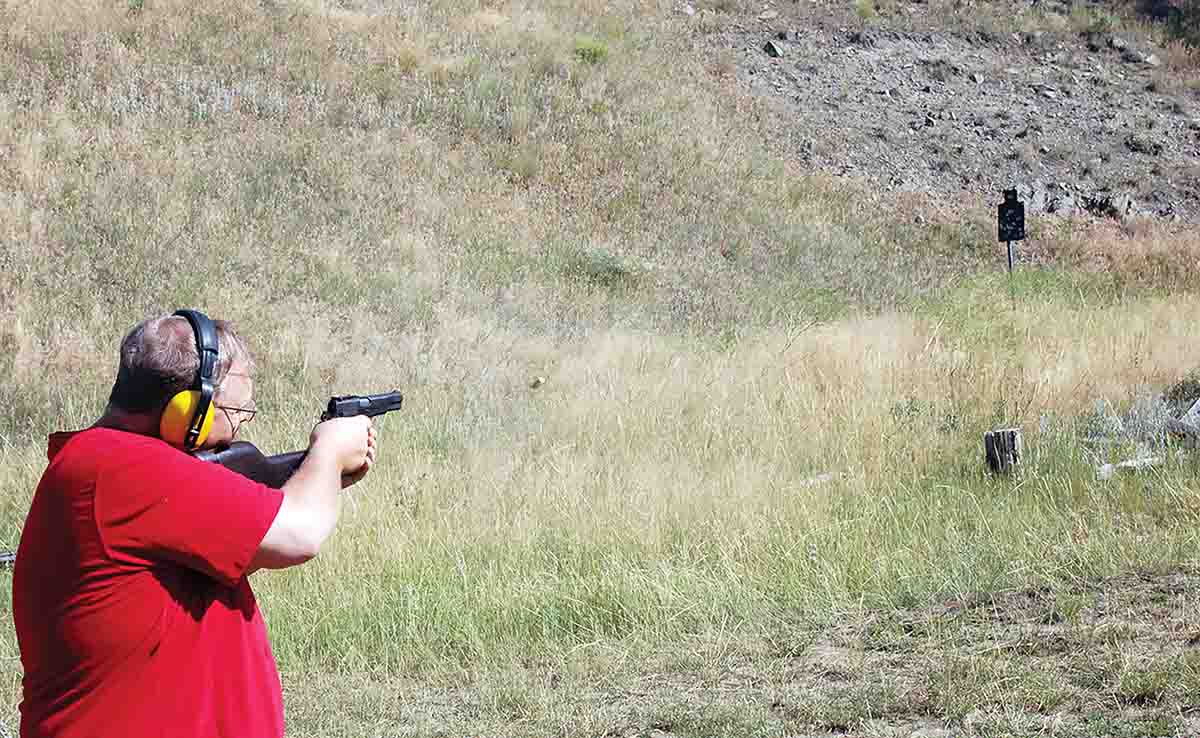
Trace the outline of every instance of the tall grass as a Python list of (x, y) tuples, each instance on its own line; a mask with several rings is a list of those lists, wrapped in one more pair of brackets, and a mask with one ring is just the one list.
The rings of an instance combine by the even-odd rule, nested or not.
[[(731, 619), (759, 628), (794, 618), (822, 620), (858, 606), (902, 606), (941, 597), (1193, 562), (1198, 499), (1190, 465), (1175, 464), (1145, 479), (1097, 482), (1092, 465), (1117, 456), (1092, 457), (1064, 421), (1104, 399), (1125, 407), (1139, 385), (1162, 386), (1188, 372), (1195, 298), (1174, 298), (1096, 309), (1051, 300), (1008, 315), (1009, 324), (988, 317), (993, 283), (959, 296), (937, 321), (890, 315), (833, 324), (801, 332), (765, 331), (728, 348), (614, 329), (561, 346), (540, 357), (546, 383), (528, 389), (524, 363), (469, 369), (508, 346), (509, 356), (530, 358), (538, 343), (482, 324), (466, 330), (433, 371), (466, 370), (452, 381), (416, 381), (402, 417), (384, 420), (385, 460), (379, 472), (355, 492), (337, 536), (322, 558), (296, 571), (257, 577), (281, 660), (290, 668), (421, 670), (487, 663), (619, 637), (669, 639)], [(1031, 451), (1023, 476), (1005, 483), (985, 477), (979, 456), (982, 430), (1014, 423), (1026, 428)], [(11, 537), (40, 467), (36, 449), (8, 451), (4, 517)], [(347, 361), (349, 371), (395, 377), (402, 370), (387, 355)], [(303, 434), (269, 421), (256, 438), (280, 450)]]
[[(889, 197), (800, 170), (758, 145), (765, 106), (708, 69), (694, 45), (708, 29), (663, 3), (552, 3), (494, 8), (467, 3), (224, 2), (0, 3), (0, 543), (14, 545), (43, 461), (46, 432), (88, 424), (103, 408), (119, 337), (138, 319), (188, 304), (238, 322), (257, 354), (260, 415), (249, 436), (272, 453), (297, 448), (328, 394), (402, 388), (404, 412), (382, 422), (382, 464), (353, 494), (336, 537), (316, 562), (255, 580), (284, 671), (441, 671), (554, 655), (615, 638), (663, 642), (731, 622), (762, 631), (791, 619), (827, 619), (854, 607), (903, 605), (955, 594), (1195, 561), (1197, 492), (1191, 468), (1177, 461), (1150, 476), (1101, 484), (1069, 421), (1104, 399), (1121, 408), (1140, 386), (1163, 388), (1195, 368), (1194, 241), (1165, 232), (1047, 234), (1047, 259), (1076, 271), (1023, 271), (1010, 303), (984, 203), (917, 227)], [(1031, 450), (1023, 476), (998, 482), (980, 472), (980, 434), (997, 424), (1022, 424)], [(0, 636), (0, 659), (16, 656), (11, 632)]]

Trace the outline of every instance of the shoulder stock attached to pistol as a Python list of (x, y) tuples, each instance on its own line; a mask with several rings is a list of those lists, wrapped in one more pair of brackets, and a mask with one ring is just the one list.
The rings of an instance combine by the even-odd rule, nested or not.
[(217, 463), (250, 479), (274, 488), (281, 488), (298, 468), (308, 451), (302, 451), (266, 457), (251, 442), (239, 441), (220, 449), (200, 451), (194, 454), (196, 458)]

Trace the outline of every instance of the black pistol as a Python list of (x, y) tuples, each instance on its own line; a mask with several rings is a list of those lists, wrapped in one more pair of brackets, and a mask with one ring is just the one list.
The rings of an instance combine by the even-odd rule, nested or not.
[(325, 421), (334, 418), (351, 417), (361, 415), (375, 417), (401, 408), (403, 400), (402, 394), (398, 391), (387, 393), (361, 396), (353, 395), (332, 397), (328, 402), (326, 411), (321, 415), (321, 420)]
[[(243, 441), (237, 441), (227, 446), (197, 452), (193, 455), (199, 459), (217, 463), (248, 478), (274, 488), (281, 488), (298, 468), (307, 454), (307, 450), (265, 457), (253, 444)], [(322, 422), (330, 419), (363, 415), (374, 417), (401, 409), (403, 398), (401, 391), (364, 396), (352, 395), (332, 397), (320, 418)]]

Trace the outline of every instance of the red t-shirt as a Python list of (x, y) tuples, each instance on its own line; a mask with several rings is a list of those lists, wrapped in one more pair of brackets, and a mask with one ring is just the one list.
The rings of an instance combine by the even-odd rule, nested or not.
[(21, 738), (279, 738), (284, 733), (281, 685), (265, 627), (245, 572), (282, 503), (282, 492), (251, 481), (214, 463), (197, 460), (158, 439), (110, 429), (94, 428), (72, 434), (61, 433), (50, 436), (49, 465), (38, 486), (22, 533), (13, 576), (13, 614), (24, 669)]

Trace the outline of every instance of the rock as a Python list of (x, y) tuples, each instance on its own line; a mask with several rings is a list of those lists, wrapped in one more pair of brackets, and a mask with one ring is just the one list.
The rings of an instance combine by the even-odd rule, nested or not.
[(935, 80), (941, 82), (947, 82), (951, 77), (960, 76), (963, 70), (958, 66), (943, 58), (922, 59), (920, 64), (924, 65), (926, 73)]
[(1108, 43), (1109, 47), (1118, 51), (1125, 51), (1128, 47), (1128, 43), (1122, 38), (1117, 36), (1109, 37)]
[(1045, 212), (1060, 215), (1072, 215), (1078, 213), (1080, 209), (1075, 197), (1070, 194), (1063, 194), (1053, 197), (1047, 204)]
[(1151, 67), (1157, 67), (1161, 66), (1161, 59), (1155, 54), (1147, 54), (1131, 48), (1121, 51), (1121, 59), (1127, 63), (1134, 64), (1144, 64)]
[(1086, 162), (1084, 169), (1085, 174), (1093, 177), (1098, 175), (1103, 172), (1104, 166), (1104, 161), (1098, 157), (1094, 157)]
[(850, 43), (864, 48), (876, 48), (878, 41), (878, 35), (870, 29), (861, 30), (853, 32), (849, 37)]
[(1163, 458), (1156, 456), (1148, 456), (1122, 462), (1115, 464), (1105, 464), (1097, 469), (1097, 475), (1099, 479), (1104, 480), (1110, 479), (1119, 472), (1134, 472), (1160, 465), (1163, 463)]
[(1031, 213), (1038, 213), (1046, 211), (1049, 197), (1047, 190), (1044, 184), (1040, 181), (1035, 181), (1027, 185), (1018, 185), (1018, 196), (1025, 204), (1027, 211)]
[(758, 19), (764, 21), (773, 19), (778, 16), (778, 12), (773, 10), (766, 10), (758, 15)]
[(1166, 431), (1181, 445), (1188, 448), (1195, 449), (1200, 443), (1200, 427), (1186, 423), (1181, 420), (1171, 419), (1167, 419), (1165, 426)]
[(1185, 424), (1198, 428), (1200, 428), (1200, 399), (1198, 399), (1184, 415), (1180, 417), (1179, 421)]
[(1127, 195), (1118, 195), (1112, 198), (1112, 206), (1119, 218), (1123, 218), (1134, 213), (1136, 209), (1136, 205), (1131, 197)]
[(1120, 220), (1128, 216), (1134, 209), (1134, 202), (1128, 195), (1100, 192), (1084, 197), (1082, 204), (1083, 208), (1092, 214), (1103, 217), (1108, 217)]
[(1153, 156), (1158, 156), (1162, 153), (1164, 148), (1163, 144), (1148, 137), (1148, 136), (1131, 133), (1125, 140), (1125, 145), (1131, 152), (1147, 154)]
[(773, 58), (781, 58), (783, 55), (783, 51), (781, 47), (773, 41), (767, 41), (762, 48), (767, 54), (769, 56)]

